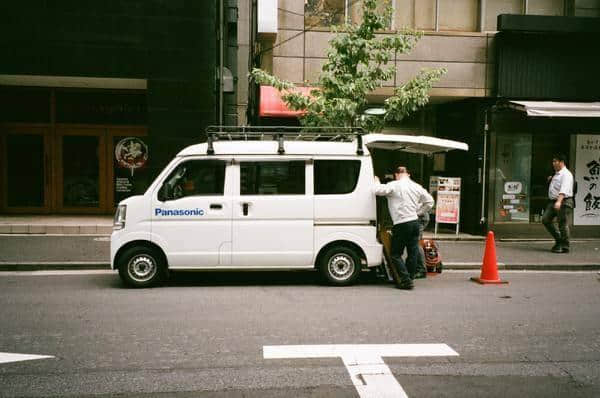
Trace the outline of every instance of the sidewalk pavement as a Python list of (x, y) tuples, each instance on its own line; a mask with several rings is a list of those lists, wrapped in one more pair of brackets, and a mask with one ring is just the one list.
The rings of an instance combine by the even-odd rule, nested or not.
[[(110, 234), (112, 230), (112, 216), (0, 216), (0, 271), (16, 271), (76, 269), (110, 269)], [(567, 254), (557, 254), (550, 251), (553, 241), (549, 239), (513, 239), (504, 241), (496, 239), (496, 251), (499, 270), (558, 270), (565, 271), (600, 270), (600, 240), (572, 240), (571, 245), (571, 252)], [(467, 269), (480, 270), (485, 247), (485, 237), (460, 233), (458, 237), (452, 232), (442, 231), (436, 238), (445, 269)], [(425, 238), (433, 238), (433, 232), (425, 232)]]

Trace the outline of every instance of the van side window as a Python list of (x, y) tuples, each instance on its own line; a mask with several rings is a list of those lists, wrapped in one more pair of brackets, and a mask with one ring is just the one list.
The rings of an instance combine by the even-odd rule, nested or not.
[(190, 196), (211, 196), (224, 195), (224, 186), (226, 162), (222, 160), (191, 160), (180, 164), (174, 169), (165, 181), (158, 194), (158, 200), (172, 200)]
[(240, 191), (241, 195), (282, 195), (305, 194), (305, 161), (280, 161), (274, 162), (262, 161), (260, 162), (240, 162)]
[(341, 194), (345, 194), (353, 192), (356, 187), (360, 171), (360, 160), (314, 160), (314, 191), (315, 195)]

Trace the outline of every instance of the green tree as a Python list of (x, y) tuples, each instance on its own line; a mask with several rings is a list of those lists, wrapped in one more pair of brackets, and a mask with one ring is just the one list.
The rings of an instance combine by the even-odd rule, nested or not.
[(428, 102), (429, 98), (428, 93), (434, 82), (447, 72), (445, 68), (422, 69), (418, 75), (409, 81), (395, 88), (394, 95), (386, 99), (384, 105), (386, 112), (384, 116), (365, 116), (364, 111), (368, 108), (367, 95), (374, 90), (395, 77), (396, 72), (394, 64), (388, 65), (395, 55), (409, 53), (422, 36), (422, 32), (403, 30), (395, 34), (384, 34), (376, 37), (376, 32), (385, 28), (392, 17), (392, 9), (389, 3), (382, 13), (377, 13), (376, 0), (363, 0), (362, 14), (363, 18), (361, 24), (348, 24), (332, 28), (335, 35), (330, 44), (326, 62), (323, 67), (317, 83), (308, 96), (301, 94), (293, 83), (278, 78), (260, 69), (254, 68), (250, 76), (259, 84), (273, 86), (282, 93), (282, 97), (290, 109), (306, 111), (300, 119), (303, 126), (327, 126), (362, 127), (369, 131), (379, 131), (387, 121), (399, 121)]

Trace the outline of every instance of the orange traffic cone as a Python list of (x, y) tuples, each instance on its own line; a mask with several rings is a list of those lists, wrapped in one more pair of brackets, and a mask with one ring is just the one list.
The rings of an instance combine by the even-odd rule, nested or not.
[(472, 277), (471, 276), (471, 280), (477, 282), (481, 284), (501, 284), (508, 283), (508, 281), (503, 281), (499, 279), (498, 271), (497, 266), (497, 259), (496, 255), (494, 233), (492, 231), (488, 232), (488, 233), (481, 272), (480, 278)]

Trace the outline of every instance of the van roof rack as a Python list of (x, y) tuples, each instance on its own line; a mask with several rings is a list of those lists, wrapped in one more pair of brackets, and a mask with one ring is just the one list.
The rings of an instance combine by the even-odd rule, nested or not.
[(265, 140), (278, 141), (278, 154), (285, 154), (284, 141), (332, 141), (351, 142), (355, 137), (357, 140), (357, 155), (363, 155), (362, 135), (366, 133), (361, 127), (312, 127), (270, 126), (210, 126), (206, 128), (207, 140), (207, 155), (214, 155), (214, 151), (213, 142), (219, 140)]

